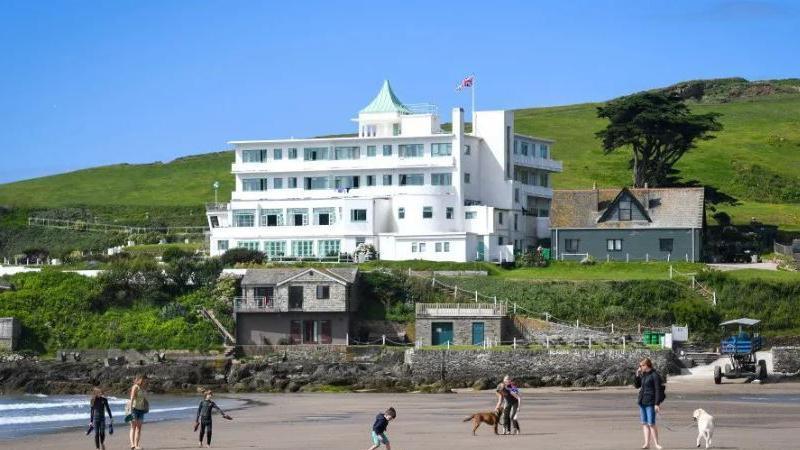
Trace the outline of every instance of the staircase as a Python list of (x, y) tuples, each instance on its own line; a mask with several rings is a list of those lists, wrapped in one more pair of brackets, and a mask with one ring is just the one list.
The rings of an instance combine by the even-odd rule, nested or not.
[(219, 320), (216, 317), (213, 311), (209, 310), (204, 307), (200, 307), (199, 311), (203, 317), (211, 322), (218, 330), (223, 338), (225, 346), (225, 352), (226, 356), (233, 351), (233, 347), (236, 343), (235, 339)]

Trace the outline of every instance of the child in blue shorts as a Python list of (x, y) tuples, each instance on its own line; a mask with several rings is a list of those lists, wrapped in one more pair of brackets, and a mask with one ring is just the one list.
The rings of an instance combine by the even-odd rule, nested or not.
[(375, 421), (372, 427), (371, 437), (373, 445), (367, 450), (374, 450), (378, 448), (383, 444), (387, 450), (391, 450), (389, 440), (385, 433), (389, 423), (392, 420), (396, 417), (396, 412), (394, 408), (390, 406), (384, 413), (380, 413), (376, 416)]

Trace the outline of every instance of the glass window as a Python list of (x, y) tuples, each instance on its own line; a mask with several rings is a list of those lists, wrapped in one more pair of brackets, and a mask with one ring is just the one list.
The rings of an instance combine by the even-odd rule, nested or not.
[(444, 247), (443, 251), (445, 252), (449, 252), (450, 250), (450, 243), (445, 241), (443, 245)]
[(526, 142), (522, 142), (521, 145), (521, 154), (527, 156), (528, 154), (528, 143)]
[(499, 236), (498, 239), (498, 245), (504, 245), (504, 238), (503, 236)]
[(538, 210), (538, 217), (549, 217), (549, 209), (543, 208), (542, 208)]
[(399, 123), (394, 123), (393, 126), (393, 135), (396, 136), (400, 135), (401, 133), (401, 124)]
[(515, 202), (519, 202), (519, 188), (515, 188), (514, 191), (514, 200)]
[(465, 145), (464, 148), (464, 154), (466, 155), (470, 155), (471, 153), (471, 146), (469, 145)]
[(501, 226), (503, 223), (503, 214), (502, 212), (498, 212), (498, 222)]
[(549, 187), (549, 174), (547, 173), (541, 173), (540, 178), (541, 186), (544, 187)]
[(286, 241), (263, 241), (264, 248), (264, 252), (267, 256), (271, 258), (280, 257), (286, 256)]
[(411, 245), (411, 249), (412, 253), (417, 253), (418, 251), (418, 243), (414, 242), (412, 242)]
[(392, 145), (383, 145), (383, 156), (390, 156), (393, 154)]
[(545, 159), (549, 157), (549, 149), (548, 145), (544, 144), (540, 144), (539, 149), (539, 154), (540, 158), (545, 158)]
[(360, 147), (354, 146), (347, 147), (335, 147), (334, 154), (334, 159), (339, 160), (348, 160), (359, 159), (360, 155)]
[(300, 257), (308, 257), (313, 256), (313, 241), (309, 240), (296, 240), (292, 242), (292, 252), (293, 256)]
[(304, 160), (325, 160), (329, 159), (328, 155), (329, 151), (328, 147), (313, 147), (309, 148), (304, 148)]
[(452, 143), (431, 143), (431, 156), (435, 157), (438, 156), (447, 156), (452, 154)]
[(452, 185), (452, 173), (432, 173), (431, 176), (431, 184), (434, 185), (448, 185), (446, 186)]
[(367, 210), (365, 209), (352, 209), (350, 210), (351, 214), (351, 222), (365, 222), (367, 219)]
[(620, 201), (618, 205), (618, 219), (621, 221), (628, 221), (632, 220), (632, 203), (629, 199), (625, 198)]
[(577, 253), (579, 250), (579, 239), (565, 239), (565, 252), (570, 253)]
[(392, 175), (390, 174), (386, 175), (383, 175), (382, 182), (382, 183), (384, 186), (388, 186), (392, 185)]
[(294, 226), (304, 226), (309, 224), (308, 209), (302, 208), (291, 208), (287, 210), (287, 214), (289, 219), (289, 225)]
[(229, 241), (227, 240), (221, 240), (217, 241), (217, 250), (220, 251), (227, 251), (229, 247)]
[(477, 216), (477, 212), (475, 211), (466, 211), (465, 214), (465, 219), (467, 220), (471, 220), (476, 218)]
[(422, 216), (424, 218), (432, 218), (433, 216), (433, 208), (429, 206), (425, 206), (427, 207), (423, 207), (423, 211)]
[(435, 245), (435, 252), (442, 252), (442, 243), (440, 242), (436, 242)]
[(281, 160), (282, 158), (282, 149), (280, 148), (277, 148), (273, 149), (273, 159), (277, 160)]
[(620, 239), (607, 239), (607, 250), (610, 251), (621, 251), (622, 249), (622, 240)]
[(319, 251), (318, 255), (322, 257), (327, 257), (338, 256), (340, 252), (340, 240), (318, 240)]
[(242, 180), (242, 191), (267, 191), (267, 178), (246, 178)]
[(237, 243), (237, 247), (240, 248), (244, 248), (250, 250), (256, 250), (256, 252), (259, 248), (259, 244), (258, 241), (238, 241)]
[(518, 153), (519, 141), (515, 140), (514, 139), (513, 148), (513, 153), (516, 154)]
[(288, 188), (297, 188), (297, 178), (295, 177), (289, 177), (287, 182)]
[(518, 231), (518, 215), (516, 214), (514, 214), (514, 230), (517, 231)]
[(308, 190), (329, 189), (329, 183), (330, 177), (305, 177), (305, 189)]
[(297, 157), (297, 148), (289, 148), (288, 151), (288, 159), (296, 159)]
[(404, 219), (405, 217), (405, 209), (404, 207), (400, 207), (399, 209), (398, 207), (398, 219)]
[(369, 186), (375, 186), (375, 176), (373, 175), (367, 175), (366, 178), (366, 185)]
[(267, 156), (267, 150), (242, 150), (242, 163), (259, 163), (265, 161)]
[(410, 185), (424, 185), (424, 174), (401, 174), (399, 177), (399, 185), (403, 186)]
[(446, 219), (453, 219), (454, 212), (454, 208), (452, 207), (446, 207)]
[[(330, 286), (328, 285), (317, 285), (316, 288), (316, 299), (330, 299)], [(320, 241), (321, 245), (323, 241)], [(326, 255), (322, 254), (320, 255), (324, 256)]]
[(465, 184), (469, 184), (470, 182), (470, 174), (468, 173), (464, 173), (464, 182)]
[(399, 144), (399, 155), (401, 158), (424, 157), (424, 148), (423, 144)]
[(672, 252), (673, 248), (674, 240), (670, 238), (671, 239), (659, 239), (659, 243), (660, 251), (665, 252)]
[(313, 208), (314, 225), (332, 225), (336, 223), (335, 214), (335, 208)]
[(273, 181), (273, 188), (276, 189), (282, 189), (283, 187), (283, 179), (281, 178), (274, 178)]
[(376, 156), (376, 146), (374, 145), (368, 145), (367, 148), (367, 155), (368, 157), (372, 157)]
[(261, 212), (260, 225), (269, 227), (274, 226), (281, 226), (285, 225), (284, 218), (284, 214), (282, 209), (262, 209)]
[(418, 244), (419, 248), (419, 252), (421, 252), (421, 253), (426, 251), (426, 244), (423, 242), (421, 242)]
[(234, 227), (255, 227), (255, 210), (239, 210), (237, 211), (233, 211), (233, 223)]
[(334, 179), (334, 187), (337, 189), (343, 189), (358, 188), (360, 184), (360, 176), (336, 176)]

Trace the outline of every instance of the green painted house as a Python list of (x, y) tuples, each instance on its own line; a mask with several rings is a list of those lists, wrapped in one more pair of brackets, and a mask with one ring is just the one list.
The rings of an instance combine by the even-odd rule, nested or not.
[(551, 211), (551, 237), (553, 257), (562, 260), (579, 260), (587, 256), (603, 261), (701, 261), (702, 240), (704, 224), (704, 188), (690, 188), (554, 190)]

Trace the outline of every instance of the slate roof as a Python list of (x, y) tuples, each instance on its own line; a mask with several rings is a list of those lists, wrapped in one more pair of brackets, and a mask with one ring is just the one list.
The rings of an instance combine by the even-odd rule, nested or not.
[(248, 269), (242, 279), (242, 285), (276, 285), (288, 279), (305, 272), (312, 270), (322, 274), (336, 278), (347, 283), (354, 283), (358, 270), (358, 268), (288, 268), (286, 269)]
[(384, 80), (381, 89), (375, 98), (364, 108), (359, 113), (374, 113), (397, 112), (403, 114), (409, 114), (410, 110), (397, 98), (392, 89), (388, 80)]
[(704, 187), (696, 188), (675, 188), (627, 189), (643, 206), (651, 221), (611, 221), (597, 222), (620, 194), (621, 189), (554, 190), (550, 215), (551, 228), (594, 229), (616, 229), (702, 228), (704, 215)]

